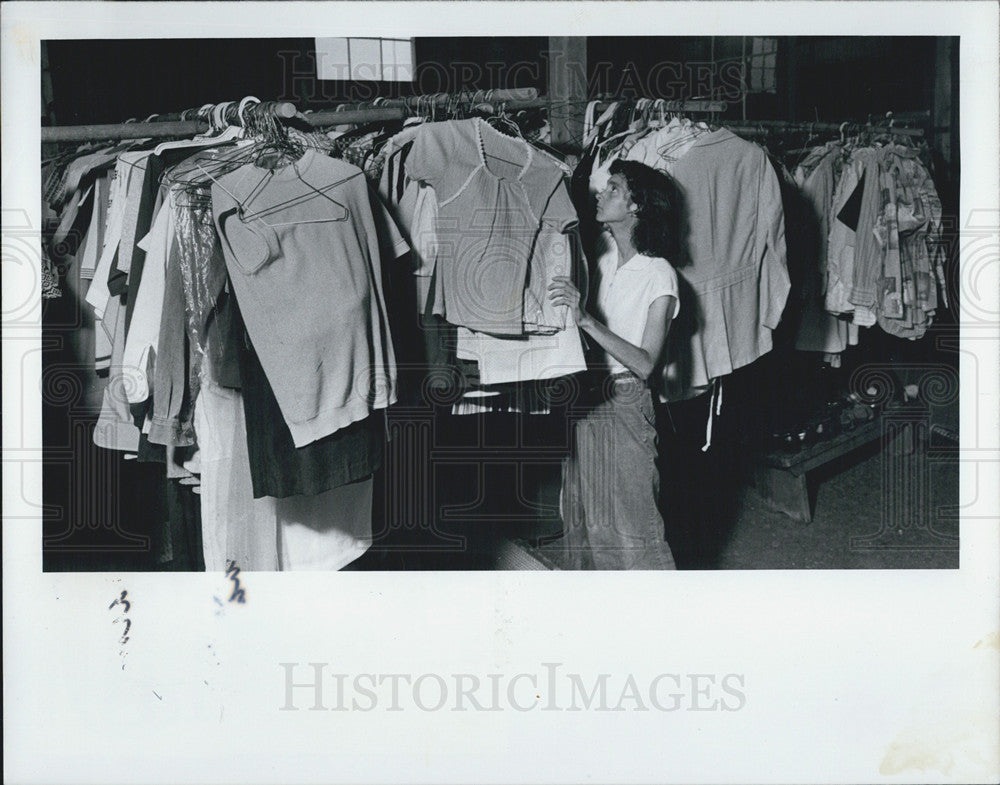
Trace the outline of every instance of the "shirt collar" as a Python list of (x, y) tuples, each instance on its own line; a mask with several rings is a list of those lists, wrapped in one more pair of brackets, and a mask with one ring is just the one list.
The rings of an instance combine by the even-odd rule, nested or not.
[(652, 257), (639, 253), (635, 255), (619, 269), (636, 270), (642, 270), (649, 266), (652, 260)]

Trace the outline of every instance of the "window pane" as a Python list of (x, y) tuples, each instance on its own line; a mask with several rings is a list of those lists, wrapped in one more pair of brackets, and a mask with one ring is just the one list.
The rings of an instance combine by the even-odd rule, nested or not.
[(348, 38), (343, 38), (315, 38), (317, 73), (317, 78), (321, 80), (350, 80), (348, 52)]
[(352, 80), (413, 81), (413, 48), (412, 39), (345, 38), (316, 38), (317, 79), (348, 81)]
[(381, 43), (379, 39), (352, 38), (348, 39), (351, 71), (350, 79), (368, 81), (381, 79), (382, 72), (381, 63)]
[(404, 81), (409, 82), (413, 80), (413, 69), (414, 63), (412, 39), (394, 40), (395, 59), (396, 73), (385, 77), (394, 81)]
[(378, 79), (384, 81), (392, 81), (395, 69), (395, 58), (394, 41), (387, 39), (381, 39), (381, 67)]

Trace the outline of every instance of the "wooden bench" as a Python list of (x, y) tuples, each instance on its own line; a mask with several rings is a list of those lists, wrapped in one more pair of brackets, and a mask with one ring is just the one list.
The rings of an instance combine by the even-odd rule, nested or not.
[[(890, 404), (882, 414), (869, 421), (856, 424), (854, 428), (843, 432), (831, 438), (814, 443), (794, 453), (776, 452), (766, 454), (756, 473), (756, 487), (771, 508), (801, 522), (810, 522), (812, 518), (812, 508), (807, 474), (811, 471), (883, 437), (885, 432), (884, 419), (888, 416), (896, 418), (905, 411), (906, 404)], [(915, 449), (913, 428), (906, 427), (905, 418), (902, 433), (904, 437), (895, 448), (908, 455)]]

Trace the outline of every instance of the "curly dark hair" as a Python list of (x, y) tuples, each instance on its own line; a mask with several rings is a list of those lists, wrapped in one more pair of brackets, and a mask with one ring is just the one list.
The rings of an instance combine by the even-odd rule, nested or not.
[(637, 206), (636, 216), (638, 220), (633, 230), (632, 240), (639, 253), (665, 258), (677, 267), (681, 263), (680, 244), (680, 196), (675, 183), (668, 175), (637, 161), (617, 159), (610, 165), (609, 174), (621, 174), (626, 181), (632, 200)]

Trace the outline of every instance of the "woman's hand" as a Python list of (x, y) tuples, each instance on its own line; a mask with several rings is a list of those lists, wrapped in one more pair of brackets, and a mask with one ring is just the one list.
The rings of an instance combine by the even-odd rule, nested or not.
[(581, 294), (568, 276), (554, 276), (548, 287), (548, 296), (553, 305), (568, 307), (579, 326), (584, 326), (590, 318), (589, 314), (585, 311), (581, 302)]

